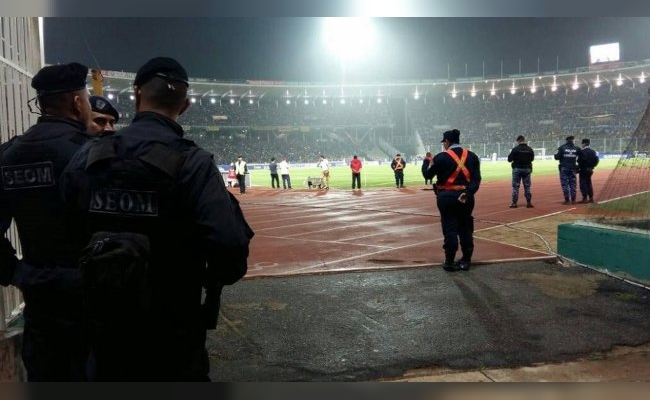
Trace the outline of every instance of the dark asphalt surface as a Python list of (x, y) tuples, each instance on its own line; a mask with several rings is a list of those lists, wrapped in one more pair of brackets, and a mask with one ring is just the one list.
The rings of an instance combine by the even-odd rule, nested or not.
[(217, 330), (208, 332), (208, 347), (211, 359), (211, 376), (214, 381), (237, 382), (320, 381), (363, 381), (399, 377), (408, 370), (431, 367), (444, 367), (456, 370), (521, 367), (541, 363), (571, 361), (594, 352), (608, 351), (615, 345), (634, 346), (650, 342), (650, 291), (582, 267), (569, 267), (543, 262), (523, 262), (497, 265), (475, 265), (470, 271), (446, 272), (441, 267), (243, 280), (223, 291), (221, 314)]

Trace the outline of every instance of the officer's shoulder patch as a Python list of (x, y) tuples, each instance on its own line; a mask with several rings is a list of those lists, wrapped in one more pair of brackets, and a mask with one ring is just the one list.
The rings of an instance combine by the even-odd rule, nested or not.
[(1, 166), (2, 183), (5, 190), (14, 190), (55, 186), (54, 167), (51, 161), (40, 162), (27, 164), (6, 166)]

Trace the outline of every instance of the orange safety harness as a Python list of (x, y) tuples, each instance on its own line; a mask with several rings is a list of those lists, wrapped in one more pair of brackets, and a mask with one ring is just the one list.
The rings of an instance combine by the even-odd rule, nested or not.
[(470, 173), (465, 164), (468, 154), (468, 150), (463, 148), (462, 153), (460, 159), (457, 154), (451, 149), (446, 150), (446, 153), (456, 162), (457, 166), (444, 185), (438, 187), (439, 190), (455, 190), (460, 191), (466, 189), (466, 185), (458, 185), (454, 184), (455, 181), (459, 174), (462, 172), (468, 183), (470, 182)]

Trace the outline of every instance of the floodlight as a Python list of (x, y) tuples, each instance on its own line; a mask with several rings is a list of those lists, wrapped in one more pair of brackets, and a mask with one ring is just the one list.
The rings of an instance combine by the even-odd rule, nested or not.
[(345, 103), (345, 99), (341, 98), (343, 99), (340, 99), (340, 104), (344, 105)]
[(193, 97), (190, 99), (191, 103), (196, 103), (196, 98)]
[(360, 105), (361, 104), (363, 104), (363, 100), (361, 97), (359, 100)]
[(530, 89), (531, 94), (532, 93), (536, 93), (537, 89), (536, 86), (532, 86)]
[(215, 104), (216, 103), (216, 99), (215, 98), (211, 98), (210, 100), (211, 104)]
[(621, 74), (620, 73), (616, 81), (617, 86), (619, 86), (623, 85), (623, 79)]
[(378, 97), (380, 98), (377, 98), (377, 103), (382, 103), (382, 98)]
[(510, 89), (510, 92), (513, 96), (516, 92), (516, 89), (517, 88), (513, 87)]
[(557, 90), (557, 85), (553, 84), (551, 87), (551, 91), (554, 92)]
[(575, 90), (577, 90), (579, 88), (579, 84), (576, 82), (574, 82), (573, 86), (572, 84), (572, 89)]
[(229, 100), (230, 104), (234, 104), (235, 102), (236, 101), (232, 98), (230, 98), (230, 102)]
[(110, 93), (107, 95), (107, 96), (109, 100), (112, 100), (114, 97), (114, 95)]
[(476, 91), (474, 90), (472, 90), (470, 94), (471, 94), (471, 97), (475, 97), (476, 95)]
[(307, 99), (305, 99), (304, 102), (305, 105), (308, 105), (309, 104), (309, 100)]
[(325, 18), (323, 30), (323, 36), (327, 46), (330, 50), (339, 57), (342, 62), (358, 58), (362, 56), (373, 47), (375, 40), (375, 34), (373, 26), (369, 18)]
[(456, 98), (457, 97), (457, 93), (455, 91), (451, 93), (452, 98)]
[(291, 104), (291, 100), (290, 99), (286, 99), (286, 104), (289, 105)]
[(327, 100), (325, 99), (324, 99), (322, 100), (322, 104), (325, 104), (323, 105), (327, 104)]
[(253, 99), (249, 99), (249, 103), (251, 106), (254, 102), (254, 100)]
[(130, 100), (134, 100), (135, 98), (135, 97), (132, 93), (129, 97)]
[(493, 97), (496, 93), (496, 90), (495, 89), (492, 89), (491, 88), (490, 93)]

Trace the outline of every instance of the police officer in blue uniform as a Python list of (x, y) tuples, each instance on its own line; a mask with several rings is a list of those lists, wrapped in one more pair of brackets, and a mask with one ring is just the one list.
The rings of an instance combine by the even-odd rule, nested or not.
[[(445, 260), (442, 267), (447, 271), (469, 270), (474, 248), (473, 238), (474, 224), (472, 213), (475, 205), (475, 195), (479, 188), (481, 180), (480, 167), (480, 159), (476, 154), (460, 146), (460, 131), (455, 129), (444, 132), (442, 141), (445, 151), (436, 154), (425, 173), (425, 179), (431, 179), (437, 175), (437, 180), (434, 188), (437, 198), (437, 206), (439, 210), (444, 241), (443, 247), (445, 254)], [(460, 260), (454, 261), (459, 245), (459, 241), (462, 254)]]
[(94, 95), (90, 97), (90, 102), (92, 110), (91, 120), (87, 128), (89, 134), (94, 135), (100, 135), (111, 134), (115, 132), (115, 125), (119, 120), (119, 113), (109, 100), (102, 96)]
[(576, 200), (576, 194), (577, 190), (576, 185), (576, 174), (578, 171), (577, 161), (581, 150), (574, 144), (574, 136), (568, 136), (566, 139), (566, 143), (560, 146), (554, 156), (554, 160), (559, 160), (559, 166), (558, 164), (561, 186), (564, 198), (563, 205), (575, 204)]
[(86, 233), (109, 232), (135, 234), (148, 238), (150, 245), (146, 280), (151, 289), (149, 306), (124, 326), (124, 321), (105, 324), (106, 331), (93, 338), (92, 349), (95, 364), (94, 379), (101, 381), (209, 381), (209, 361), (205, 343), (207, 329), (215, 329), (219, 310), (219, 297), (223, 286), (233, 284), (246, 275), (250, 241), (253, 235), (234, 196), (228, 192), (211, 154), (198, 147), (194, 142), (183, 138), (184, 132), (176, 120), (189, 107), (187, 74), (180, 62), (168, 57), (155, 57), (144, 64), (137, 72), (134, 82), (136, 113), (130, 125), (111, 135), (107, 135), (88, 143), (70, 162), (61, 182), (63, 197), (77, 213), (73, 222)]
[(38, 71), (30, 83), (36, 91), (36, 103), (41, 112), (36, 124), (3, 145), (0, 151), (0, 232), (5, 233), (13, 217), (17, 225), (23, 257), (18, 261), (15, 251), (4, 235), (0, 235), (0, 267), (1, 285), (12, 284), (21, 290), (25, 303), (22, 357), (29, 381), (86, 381), (85, 370), (87, 351), (77, 260), (80, 249), (85, 245), (86, 238), (75, 236), (68, 228), (66, 208), (60, 198), (58, 188), (62, 171), (72, 156), (89, 138), (85, 132), (91, 113), (88, 91), (86, 87), (88, 67), (74, 62), (68, 64), (47, 66)]

